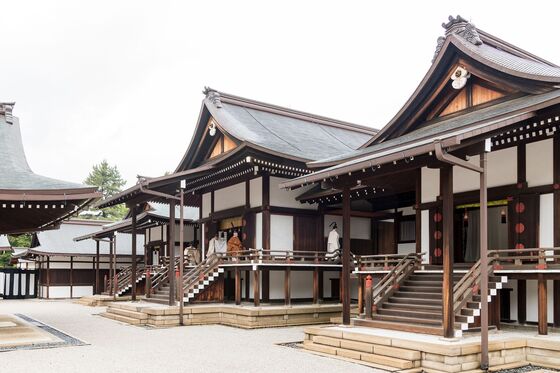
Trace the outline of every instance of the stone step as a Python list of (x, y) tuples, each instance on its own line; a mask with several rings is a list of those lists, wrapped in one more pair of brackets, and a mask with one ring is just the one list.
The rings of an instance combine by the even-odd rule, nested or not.
[(441, 336), (443, 333), (443, 329), (441, 326), (433, 325), (424, 325), (412, 323), (400, 322), (393, 322), (389, 321), (377, 320), (354, 319), (353, 324), (357, 326), (364, 326), (383, 329), (421, 333)]
[(146, 320), (149, 316), (145, 313), (119, 308), (109, 306), (106, 312), (108, 313), (115, 314), (131, 318), (135, 318), (141, 320)]
[(117, 314), (107, 312), (99, 314), (103, 317), (118, 321), (132, 325), (140, 325), (145, 324), (145, 321), (135, 318), (125, 316)]

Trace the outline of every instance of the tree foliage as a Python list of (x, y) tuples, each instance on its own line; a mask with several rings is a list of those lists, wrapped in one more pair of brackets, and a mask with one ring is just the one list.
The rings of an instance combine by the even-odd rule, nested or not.
[[(93, 166), (92, 170), (84, 181), (85, 184), (96, 186), (102, 194), (104, 199), (106, 199), (121, 191), (126, 182), (122, 177), (117, 167), (115, 166), (110, 166), (106, 159), (100, 163)], [(123, 204), (102, 209), (102, 215), (97, 217), (91, 217), (89, 218), (98, 219), (121, 220), (127, 213), (127, 209)]]
[(20, 235), (9, 235), (8, 238), (9, 242), (12, 247), (28, 248), (31, 246), (32, 236), (31, 234), (22, 234)]
[(12, 267), (11, 266), (10, 262), (11, 258), (11, 253), (9, 252), (3, 252), (5, 253), (0, 253), (0, 268)]

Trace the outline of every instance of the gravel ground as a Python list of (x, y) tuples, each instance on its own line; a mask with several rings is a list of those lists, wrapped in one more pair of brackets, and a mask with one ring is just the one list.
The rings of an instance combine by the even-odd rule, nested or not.
[(168, 329), (153, 329), (126, 325), (98, 316), (104, 308), (91, 308), (65, 301), (25, 300), (0, 300), (0, 314), (23, 314), (64, 332), (88, 344), (83, 346), (4, 352), (0, 354), (2, 361), (0, 370), (12, 373), (36, 371), (47, 372), (145, 372), (155, 371), (178, 372), (307, 372), (385, 372), (364, 366), (319, 356), (277, 344), (299, 341), (303, 339), (303, 327), (246, 330), (217, 325), (177, 327)]

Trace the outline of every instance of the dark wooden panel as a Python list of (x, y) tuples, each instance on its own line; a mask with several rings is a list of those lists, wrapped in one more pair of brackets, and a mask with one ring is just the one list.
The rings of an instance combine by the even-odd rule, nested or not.
[(211, 284), (200, 293), (195, 296), (195, 302), (224, 302), (224, 277), (222, 274), (218, 279)]
[(375, 236), (374, 243), (376, 246), (378, 254), (396, 254), (395, 245), (395, 224), (391, 222), (375, 222), (374, 227)]
[(318, 251), (321, 249), (317, 247), (317, 229), (318, 229), (316, 216), (308, 216), (296, 215), (293, 219), (294, 241), (293, 249), (297, 251)]
[(511, 203), (508, 204), (509, 220), (509, 235), (511, 243), (511, 247), (518, 249), (538, 247), (539, 215), (539, 195), (535, 194), (526, 194), (512, 197)]

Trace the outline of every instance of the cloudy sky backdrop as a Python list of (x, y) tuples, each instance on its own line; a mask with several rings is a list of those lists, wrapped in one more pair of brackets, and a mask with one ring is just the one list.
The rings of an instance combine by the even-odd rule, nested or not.
[(443, 34), (441, 26), (449, 14), (461, 14), (482, 29), (544, 58), (560, 64), (557, 21), (559, 6), (552, 1), (476, 1), (460, 2), (438, 1), (216, 1), (0, 1), (1, 68), (0, 77), (0, 101), (17, 101), (14, 112), (20, 119), (28, 160), (34, 172), (71, 181), (83, 181), (93, 164), (105, 159), (118, 166), (129, 185), (135, 184), (137, 174), (155, 176), (174, 170), (187, 147), (199, 112), (204, 86), (242, 96), (378, 128), (382, 127), (402, 106), (429, 68), (437, 37)]

